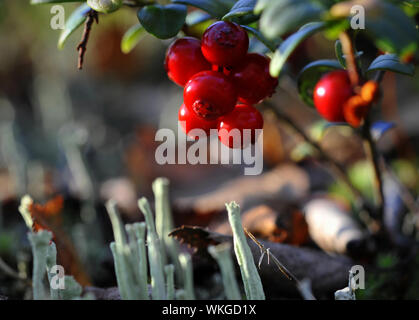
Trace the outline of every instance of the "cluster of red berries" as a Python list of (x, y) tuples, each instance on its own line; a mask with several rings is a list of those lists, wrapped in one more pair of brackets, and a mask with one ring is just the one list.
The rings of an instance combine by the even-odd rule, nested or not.
[[(249, 40), (246, 31), (237, 24), (230, 22), (218, 21), (207, 28), (203, 35), (202, 40), (190, 37), (186, 37), (176, 40), (168, 49), (166, 56), (165, 65), (169, 78), (177, 84), (184, 87), (184, 102), (179, 111), (179, 119), (186, 134), (190, 135), (190, 131), (198, 128), (204, 130), (208, 136), (211, 129), (218, 129), (218, 135), (221, 142), (231, 148), (248, 146), (242, 141), (239, 146), (233, 140), (230, 131), (237, 128), (243, 137), (244, 129), (251, 129), (253, 134), (256, 129), (263, 129), (263, 119), (259, 111), (252, 106), (260, 102), (273, 93), (278, 81), (269, 75), (269, 58), (263, 55), (255, 53), (248, 53)], [(254, 143), (256, 137), (252, 136), (251, 142)]]
[(367, 114), (372, 103), (376, 98), (378, 94), (378, 84), (374, 81), (367, 81), (360, 89), (358, 93), (355, 92), (351, 84), (348, 72), (344, 70), (337, 70), (325, 74), (318, 82), (315, 87), (313, 96), (314, 104), (319, 113), (327, 120), (333, 122), (346, 122), (355, 127), (359, 127)]

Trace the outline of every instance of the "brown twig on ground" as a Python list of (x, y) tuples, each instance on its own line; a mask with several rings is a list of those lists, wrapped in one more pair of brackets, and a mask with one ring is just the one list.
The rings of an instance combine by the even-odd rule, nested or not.
[(78, 60), (78, 69), (81, 70), (83, 66), (84, 58), (85, 54), (87, 50), (87, 45), (92, 26), (94, 22), (99, 23), (98, 14), (97, 12), (92, 9), (92, 10), (88, 11), (87, 15), (87, 19), (85, 23), (83, 34), (81, 41), (76, 48), (79, 53)]
[[(297, 289), (301, 292), (301, 288), (305, 287), (301, 283), (297, 278), (297, 277), (290, 272), (271, 252), (269, 248), (267, 248), (256, 239), (257, 238), (245, 228), (243, 228), (245, 232), (254, 243), (260, 248), (261, 254), (258, 265), (259, 269), (263, 260), (264, 256), (267, 255), (267, 259), (268, 265), (271, 258), (275, 264), (278, 268), (285, 276), (289, 280), (293, 281), (295, 284)], [(303, 298), (306, 300), (317, 300), (314, 296), (311, 291), (306, 288), (304, 291)]]
[[(270, 257), (275, 256), (289, 271), (290, 269), (297, 279), (309, 279), (311, 283), (313, 295), (320, 298), (346, 286), (348, 279), (348, 272), (355, 262), (348, 257), (337, 254), (333, 256), (318, 250), (271, 242), (260, 239), (257, 239), (260, 244), (269, 249), (271, 254)], [(183, 227), (173, 230), (170, 235), (197, 250), (197, 255), (205, 255), (209, 245), (216, 245), (223, 242), (233, 242), (232, 236), (217, 233), (197, 227), (191, 227), (183, 226)], [(301, 289), (297, 290), (295, 282), (290, 280), (286, 277), (278, 276), (278, 266), (272, 262), (268, 264), (266, 259), (262, 261), (259, 273), (267, 296), (281, 294), (287, 294), (288, 297), (292, 296), (298, 297), (301, 293)], [(260, 259), (260, 247), (252, 240), (248, 237), (247, 241), (252, 253), (255, 263)]]

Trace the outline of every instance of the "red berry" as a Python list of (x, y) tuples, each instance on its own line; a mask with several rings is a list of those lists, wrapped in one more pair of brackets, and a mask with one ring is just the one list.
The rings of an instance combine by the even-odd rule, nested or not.
[[(263, 128), (263, 117), (257, 109), (249, 105), (239, 104), (234, 109), (232, 112), (224, 116), (219, 119), (218, 130), (219, 139), (222, 143), (230, 148), (246, 148), (251, 143), (255, 143), (256, 139), (256, 133), (254, 130)], [(234, 136), (233, 139), (234, 132), (240, 133), (240, 140)], [(244, 129), (252, 129), (251, 134), (247, 133), (244, 133)], [(231, 131), (236, 128), (238, 130)]]
[(191, 78), (184, 88), (184, 104), (193, 111), (200, 117), (206, 120), (213, 120), (232, 111), (237, 100), (237, 95), (236, 90), (233, 84), (226, 76), (221, 73), (213, 71), (202, 71)]
[(249, 44), (248, 36), (245, 30), (237, 24), (231, 22), (219, 21), (207, 28), (203, 35), (201, 47), (203, 54), (208, 61), (218, 66), (230, 66), (237, 65), (243, 59), (247, 52)]
[(217, 129), (218, 122), (216, 120), (208, 121), (203, 119), (199, 117), (192, 111), (183, 104), (182, 104), (179, 110), (178, 115), (178, 119), (184, 132), (195, 140), (196, 136), (190, 135), (190, 131), (194, 129), (201, 129), (205, 131), (206, 135), (209, 135), (211, 129)]
[(184, 86), (189, 79), (195, 74), (204, 70), (211, 70), (211, 64), (203, 57), (201, 50), (201, 43), (198, 39), (190, 37), (184, 37), (173, 42), (169, 47), (166, 54), (165, 66), (168, 76), (172, 81), (181, 86)]
[(278, 83), (277, 79), (270, 76), (269, 71), (269, 67), (270, 59), (263, 55), (256, 53), (248, 53), (245, 57), (240, 66), (239, 66), (233, 70), (233, 77), (237, 90), (239, 101), (248, 104), (256, 104), (265, 98), (272, 95)]
[(327, 73), (319, 80), (315, 87), (313, 97), (315, 106), (319, 113), (327, 120), (333, 122), (345, 122), (343, 111), (343, 105), (353, 94), (353, 92), (347, 71), (342, 70), (338, 70)]

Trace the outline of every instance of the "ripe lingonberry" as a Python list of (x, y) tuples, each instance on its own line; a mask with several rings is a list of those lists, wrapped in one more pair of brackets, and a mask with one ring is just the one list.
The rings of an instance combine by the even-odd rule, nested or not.
[(201, 41), (192, 37), (184, 37), (173, 42), (169, 47), (166, 54), (165, 63), (165, 68), (169, 78), (178, 85), (184, 86), (189, 79), (195, 74), (204, 70), (211, 70), (211, 64), (203, 57), (201, 49)]
[(327, 73), (319, 80), (315, 87), (313, 97), (315, 106), (319, 113), (327, 120), (331, 122), (345, 122), (343, 111), (343, 105), (353, 94), (353, 92), (347, 71), (342, 70), (338, 70)]
[(203, 35), (201, 47), (204, 57), (213, 64), (220, 66), (230, 66), (237, 65), (243, 59), (247, 52), (249, 44), (248, 36), (245, 30), (237, 24), (231, 22), (219, 21), (207, 28)]
[(202, 71), (191, 78), (184, 88), (184, 101), (185, 105), (196, 113), (200, 117), (206, 120), (213, 120), (232, 111), (237, 100), (237, 95), (236, 90), (233, 84), (224, 74), (213, 71)]
[(238, 67), (233, 70), (232, 76), (237, 90), (239, 101), (240, 101), (246, 104), (256, 104), (265, 98), (272, 95), (278, 83), (277, 79), (270, 76), (269, 71), (269, 67), (270, 59), (263, 55), (256, 53), (248, 53)]
[[(230, 148), (246, 148), (251, 143), (255, 143), (256, 139), (256, 129), (263, 129), (263, 117), (257, 109), (249, 105), (242, 104), (238, 104), (231, 113), (224, 116), (219, 119), (218, 130), (219, 139), (222, 143)], [(246, 129), (251, 129), (250, 133), (243, 131)]]
[(218, 122), (216, 120), (208, 121), (203, 119), (199, 117), (192, 111), (183, 104), (182, 104), (179, 110), (178, 115), (178, 119), (184, 132), (189, 136), (195, 139), (196, 137), (189, 132), (194, 129), (201, 129), (205, 131), (206, 135), (209, 135), (211, 129), (217, 129)]

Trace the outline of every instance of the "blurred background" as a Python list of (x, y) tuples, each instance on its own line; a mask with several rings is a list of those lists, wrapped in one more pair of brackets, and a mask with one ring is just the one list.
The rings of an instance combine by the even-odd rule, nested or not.
[[(182, 101), (183, 90), (168, 80), (164, 67), (165, 50), (172, 40), (161, 41), (147, 34), (130, 54), (123, 54), (120, 49), (121, 38), (127, 29), (138, 22), (134, 9), (124, 8), (113, 14), (99, 17), (99, 25), (93, 25), (83, 70), (77, 70), (77, 45), (81, 38), (82, 28), (74, 33), (61, 51), (56, 48), (60, 30), (52, 30), (50, 26), (50, 5), (30, 6), (28, 1), (0, 1), (0, 255), (2, 262), (20, 275), (30, 273), (31, 256), (26, 227), (18, 211), (20, 197), (29, 193), (38, 204), (63, 198), (63, 208), (51, 222), (55, 234), (61, 234), (66, 252), (61, 258), (67, 263), (79, 282), (100, 287), (116, 286), (111, 254), (108, 245), (113, 238), (104, 203), (112, 197), (117, 201), (126, 222), (142, 220), (135, 200), (141, 196), (152, 198), (151, 182), (160, 175), (169, 178), (176, 225), (198, 225), (225, 232), (224, 203), (231, 200), (239, 202), (244, 212), (251, 212), (258, 217), (271, 213), (274, 218), (254, 227), (254, 232), (263, 238), (299, 246), (319, 247), (306, 236), (307, 226), (289, 224), (289, 213), (299, 212), (304, 204), (314, 197), (328, 197), (349, 213), (353, 208), (353, 198), (341, 183), (335, 180), (329, 168), (317, 159), (315, 151), (288, 126), (279, 124), (269, 111), (264, 113), (264, 173), (257, 177), (243, 177), (243, 167), (236, 165), (158, 165), (154, 160), (156, 130), (163, 128), (177, 129), (177, 113)], [(355, 185), (372, 200), (372, 170), (366, 162), (361, 140), (347, 127), (333, 127), (326, 129), (319, 116), (299, 99), (296, 87), (296, 73), (309, 62), (317, 59), (334, 58), (334, 43), (319, 34), (307, 40), (293, 55), (271, 101), (277, 105), (311, 136), (323, 138), (319, 142), (332, 157), (346, 166)], [(387, 132), (379, 141), (379, 148), (398, 177), (414, 196), (419, 191), (417, 159), (419, 136), (419, 78), (385, 74), (381, 109), (374, 110), (376, 119), (395, 122), (398, 128)], [(0, 270), (0, 295), (20, 299), (28, 296), (27, 284)], [(364, 61), (371, 61), (378, 53), (368, 40), (359, 36), (357, 47), (364, 52)], [(66, 18), (77, 6), (73, 4), (65, 4)], [(389, 255), (380, 258), (390, 264), (399, 258)], [(253, 49), (260, 50), (260, 44), (253, 39)], [(278, 222), (278, 216), (284, 217), (282, 223)]]

